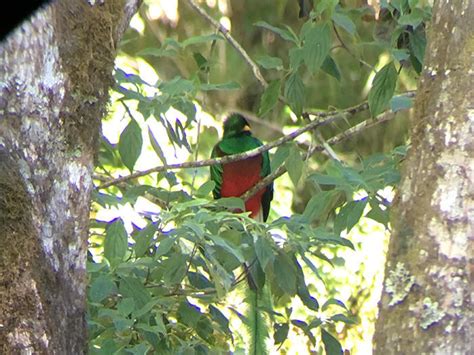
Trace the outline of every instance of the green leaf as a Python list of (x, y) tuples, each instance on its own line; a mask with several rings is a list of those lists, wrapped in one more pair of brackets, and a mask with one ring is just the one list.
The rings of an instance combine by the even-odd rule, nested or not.
[(178, 319), (185, 324), (195, 328), (202, 314), (199, 307), (192, 304), (187, 301), (183, 301), (185, 302), (181, 302), (178, 308)]
[(314, 173), (309, 176), (309, 178), (315, 182), (320, 185), (331, 185), (336, 186), (345, 185), (346, 181), (342, 178), (338, 176), (326, 175), (318, 173)]
[(183, 78), (178, 75), (169, 81), (160, 83), (158, 87), (162, 92), (167, 94), (171, 96), (177, 96), (181, 95), (185, 93), (189, 93), (195, 90), (195, 86), (193, 82), (189, 80)]
[(230, 329), (229, 328), (229, 321), (219, 309), (212, 305), (210, 305), (209, 308), (209, 312), (211, 316), (212, 319), (218, 324), (221, 331), (226, 334), (230, 335), (231, 333)]
[(409, 54), (407, 50), (405, 49), (397, 49), (393, 48), (391, 49), (392, 55), (396, 60), (400, 62), (409, 58)]
[(404, 96), (395, 96), (391, 99), (390, 104), (391, 110), (394, 112), (411, 108), (413, 106), (413, 102), (411, 98)]
[(106, 237), (104, 243), (104, 255), (111, 265), (116, 265), (123, 260), (126, 253), (128, 244), (127, 239), (127, 233), (125, 229), (123, 221), (119, 217), (112, 222), (108, 224), (106, 231)]
[(284, 91), (284, 95), (290, 107), (297, 117), (300, 117), (303, 111), (303, 107), (305, 102), (305, 88), (302, 80), (297, 72), (293, 72), (286, 81)]
[(134, 249), (136, 257), (142, 257), (150, 247), (151, 242), (154, 236), (156, 230), (156, 226), (151, 223), (135, 234), (133, 238), (135, 241)]
[(187, 277), (189, 281), (192, 286), (198, 288), (196, 289), (201, 289), (212, 288), (213, 284), (206, 277), (200, 273), (189, 271), (187, 275)]
[(143, 140), (140, 126), (137, 123), (134, 119), (131, 119), (129, 123), (120, 135), (120, 139), (118, 145), (120, 155), (123, 162), (128, 169), (132, 172), (135, 164), (137, 160), (140, 155), (143, 143)]
[(158, 248), (155, 256), (158, 258), (168, 253), (171, 249), (175, 243), (176, 239), (176, 237), (170, 237), (168, 236), (161, 240), (158, 246)]
[[(134, 318), (139, 318), (150, 313), (150, 312), (155, 306), (161, 302), (160, 298), (155, 298), (151, 299), (147, 297), (148, 298), (142, 300), (141, 304), (142, 306), (132, 314)], [(150, 299), (148, 302), (144, 303), (146, 299)], [(148, 292), (147, 290), (147, 294), (149, 295)], [(142, 297), (144, 297), (143, 294)]]
[(351, 19), (351, 18), (346, 15), (339, 12), (335, 12), (334, 14), (333, 12), (332, 20), (339, 26), (348, 32), (349, 34), (354, 35), (356, 30), (356, 27), (354, 23)]
[(326, 58), (329, 53), (330, 47), (330, 30), (328, 24), (322, 25), (317, 25), (306, 32), (305, 37), (305, 42), (303, 47), (304, 55), (304, 61), (309, 70), (314, 74), (319, 70)]
[(222, 238), (217, 235), (211, 235), (207, 236), (214, 242), (214, 244), (222, 248), (235, 257), (241, 263), (242, 263), (246, 260), (245, 259), (240, 250), (234, 246), (229, 244), (229, 243)]
[(319, 311), (319, 303), (310, 293), (305, 282), (303, 270), (295, 257), (294, 262), (296, 268), (297, 276), (297, 292), (298, 296), (301, 300), (305, 306), (314, 311)]
[(367, 205), (368, 200), (369, 199), (365, 198), (357, 201), (351, 201), (346, 205), (351, 206), (347, 214), (346, 227), (348, 232), (358, 223), (362, 216), (366, 205)]
[(273, 264), (274, 276), (276, 280), (277, 285), (286, 293), (290, 296), (296, 295), (296, 271), (294, 266), (289, 256), (283, 253), (279, 253), (274, 260)]
[(285, 162), (285, 167), (286, 167), (293, 184), (297, 186), (303, 172), (304, 162), (301, 156), (299, 148), (294, 144), (290, 150), (289, 155)]
[(161, 48), (152, 47), (150, 48), (146, 48), (137, 52), (136, 56), (145, 56), (166, 57), (171, 57), (176, 56), (177, 53), (176, 49), (170, 49), (161, 47)]
[(135, 303), (138, 308), (142, 307), (151, 301), (151, 297), (148, 291), (143, 284), (142, 280), (135, 277), (126, 276), (121, 278), (119, 286), (119, 290), (123, 297), (128, 298), (133, 298)]
[(127, 317), (135, 310), (135, 302), (133, 298), (124, 298), (118, 303), (117, 308), (117, 310), (122, 316)]
[(159, 143), (156, 139), (150, 127), (148, 127), (148, 131), (149, 139), (153, 149), (157, 155), (164, 165), (168, 165), (167, 164), (166, 158), (162, 149), (161, 148)]
[(227, 198), (221, 198), (216, 201), (217, 205), (225, 208), (231, 210), (238, 210), (245, 211), (245, 204), (243, 200), (239, 198), (235, 197), (231, 197)]
[(111, 276), (106, 274), (107, 275), (102, 275), (98, 277), (94, 280), (90, 286), (88, 293), (90, 301), (96, 303), (100, 302), (110, 295), (116, 293), (117, 289), (115, 284)]
[(286, 144), (285, 144), (278, 147), (275, 153), (272, 157), (271, 162), (271, 171), (273, 172), (281, 166), (285, 161), (288, 158), (290, 150), (290, 145)]
[(273, 80), (267, 87), (262, 95), (260, 105), (259, 112), (259, 116), (264, 116), (270, 111), (271, 111), (278, 101), (280, 90), (281, 80)]
[(426, 45), (426, 40), (424, 32), (425, 31), (419, 30), (413, 33), (409, 33), (409, 42), (410, 50), (413, 56), (418, 60), (420, 64), (423, 64), (424, 60), (425, 51)]
[(295, 48), (290, 49), (289, 54), (290, 64), (290, 68), (294, 71), (296, 72), (299, 67), (304, 60), (304, 52), (303, 48), (297, 47), (293, 47)]
[(229, 81), (231, 82), (216, 84), (201, 84), (200, 88), (204, 91), (208, 91), (227, 90), (235, 90), (240, 89), (240, 85), (237, 82), (233, 81)]
[(283, 69), (283, 63), (282, 59), (278, 57), (274, 57), (266, 55), (257, 59), (257, 63), (261, 66), (266, 69)]
[(273, 339), (274, 337), (274, 341), (275, 345), (283, 343), (287, 338), (289, 330), (289, 326), (288, 323), (275, 323), (274, 326), (274, 332)]
[(286, 28), (284, 29), (273, 26), (263, 21), (259, 21), (253, 25), (264, 28), (273, 32), (277, 34), (282, 38), (288, 41), (292, 42), (296, 44), (300, 41), (299, 40), (295, 34), (291, 31)]
[(389, 211), (387, 210), (382, 210), (380, 206), (379, 207), (379, 202), (375, 199), (371, 199), (369, 203), (370, 203), (371, 209), (367, 214), (366, 217), (371, 219), (387, 227), (389, 222)]
[(387, 107), (389, 103), (393, 96), (398, 76), (397, 71), (393, 62), (391, 62), (384, 66), (375, 76), (372, 87), (370, 91), (368, 96), (368, 100), (370, 111), (373, 117), (375, 117), (384, 111)]
[(139, 323), (135, 326), (137, 329), (144, 330), (144, 331), (156, 334), (166, 334), (166, 329), (162, 321), (160, 322), (156, 322), (159, 324), (155, 325), (151, 325), (144, 323)]
[(343, 322), (347, 324), (357, 324), (357, 322), (353, 319), (349, 318), (343, 314), (338, 314), (331, 316), (330, 319), (331, 320), (335, 322)]
[(181, 43), (184, 48), (191, 45), (200, 44), (212, 41), (222, 40), (223, 38), (221, 35), (217, 34), (208, 34), (210, 35), (205, 35), (195, 36), (188, 38)]
[(339, 81), (341, 80), (341, 74), (338, 67), (336, 63), (330, 55), (328, 55), (324, 61), (321, 67), (322, 70)]
[(332, 190), (330, 191), (322, 191), (313, 196), (308, 202), (302, 215), (304, 220), (311, 224), (314, 220), (319, 218), (326, 213), (329, 206), (335, 196), (337, 196), (337, 191)]
[(214, 181), (210, 180), (200, 186), (196, 192), (196, 196), (201, 197), (207, 197), (210, 193), (215, 188), (216, 184)]
[(414, 29), (418, 27), (423, 21), (424, 14), (423, 10), (416, 8), (415, 8), (408, 14), (401, 15), (397, 22), (401, 25), (406, 26), (408, 25), (413, 27)]
[(257, 258), (260, 263), (262, 269), (265, 270), (266, 267), (268, 263), (273, 261), (274, 257), (273, 247), (269, 240), (266, 238), (262, 236), (260, 236), (255, 243), (255, 252), (257, 256)]
[(329, 333), (322, 328), (321, 329), (322, 341), (324, 345), (325, 351), (327, 355), (340, 355), (343, 353), (341, 345), (338, 340)]
[(182, 281), (186, 274), (186, 258), (182, 255), (174, 255), (168, 259), (163, 263), (164, 269), (163, 282), (168, 286), (176, 285)]
[(332, 298), (330, 298), (324, 303), (322, 307), (322, 311), (323, 311), (327, 310), (329, 306), (334, 305), (336, 305), (346, 310), (347, 310), (347, 308), (343, 302), (339, 300)]
[(209, 62), (200, 52), (193, 52), (193, 58), (195, 61), (199, 70), (204, 71), (202, 72), (208, 73), (210, 69)]

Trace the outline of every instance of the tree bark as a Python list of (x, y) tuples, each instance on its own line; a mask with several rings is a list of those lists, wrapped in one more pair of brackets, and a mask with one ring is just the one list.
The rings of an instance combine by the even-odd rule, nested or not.
[(415, 104), (415, 116), (411, 136), (412, 146), (405, 163), (403, 175), (393, 215), (393, 231), (387, 257), (384, 286), (374, 338), (376, 354), (472, 354), (474, 309), (471, 297), (474, 285), (471, 274), (474, 269), (473, 258), (474, 220), (474, 113), (473, 108), (474, 54), (474, 2), (470, 0), (449, 1), (441, 0), (434, 3), (432, 22), (428, 31), (428, 44), (424, 67)]
[(33, 353), (64, 354), (80, 354), (86, 352), (86, 261), (90, 195), (93, 186), (91, 176), (98, 147), (100, 122), (105, 112), (109, 88), (113, 83), (112, 72), (118, 43), (141, 0), (61, 0), (44, 7), (2, 42), (0, 49), (0, 342), (0, 354)]

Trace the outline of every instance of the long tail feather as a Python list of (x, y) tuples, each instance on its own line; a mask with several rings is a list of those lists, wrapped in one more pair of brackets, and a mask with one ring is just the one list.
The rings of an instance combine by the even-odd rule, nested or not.
[(266, 344), (269, 334), (267, 320), (264, 311), (262, 310), (267, 302), (265, 299), (264, 290), (253, 290), (248, 288), (246, 292), (247, 296), (246, 298), (248, 307), (247, 310), (247, 315), (248, 323), (246, 324), (249, 335), (249, 339), (248, 354), (253, 355), (261, 355), (268, 354), (268, 350)]

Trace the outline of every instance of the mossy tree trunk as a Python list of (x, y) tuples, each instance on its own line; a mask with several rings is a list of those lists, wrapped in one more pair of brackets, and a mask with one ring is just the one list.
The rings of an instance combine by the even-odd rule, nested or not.
[(92, 174), (100, 133), (100, 122), (105, 112), (109, 87), (113, 84), (112, 71), (118, 43), (141, 0), (109, 0), (105, 1), (61, 0), (43, 8), (1, 43), (0, 52), (0, 326), (0, 354), (28, 353), (77, 354), (86, 353), (86, 333), (85, 310), (86, 273), (85, 269)]
[(470, 0), (449, 1), (439, 0), (434, 3), (432, 22), (428, 31), (428, 43), (424, 68), (415, 105), (415, 116), (411, 136), (412, 146), (404, 166), (403, 176), (393, 215), (393, 231), (387, 257), (384, 287), (375, 334), (375, 354), (472, 354), (474, 308), (471, 297), (473, 290), (472, 272), (473, 268), (474, 209), (474, 119), (473, 106), (474, 60), (474, 2)]

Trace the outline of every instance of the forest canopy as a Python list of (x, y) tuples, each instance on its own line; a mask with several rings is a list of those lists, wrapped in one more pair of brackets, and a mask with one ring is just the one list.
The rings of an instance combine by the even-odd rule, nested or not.
[[(426, 41), (425, 26), (432, 14), (427, 0), (362, 1), (249, 1), (209, 0), (159, 1), (147, 0), (133, 18), (121, 44), (114, 73), (116, 83), (112, 91), (108, 116), (102, 121), (102, 134), (95, 172), (88, 259), (88, 304), (89, 346), (90, 354), (133, 353), (261, 353), (260, 349), (290, 354), (315, 353), (339, 354), (344, 348), (361, 355), (370, 350), (377, 304), (382, 285), (382, 273), (390, 228), (389, 211), (400, 176), (399, 168), (409, 146), (407, 121), (423, 62)], [(240, 112), (250, 123), (254, 135), (266, 143), (261, 149), (270, 152), (271, 172), (266, 182), (276, 184), (268, 222), (260, 222), (234, 210), (243, 210), (246, 196), (214, 200), (212, 194), (215, 184), (209, 177), (209, 165), (222, 164), (223, 160), (209, 160), (212, 149), (222, 136), (222, 123), (230, 112)], [(247, 293), (246, 265), (259, 264), (262, 277), (262, 296), (257, 305)]]

